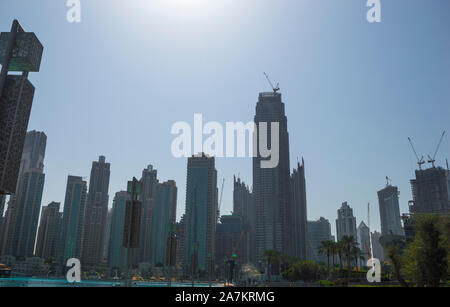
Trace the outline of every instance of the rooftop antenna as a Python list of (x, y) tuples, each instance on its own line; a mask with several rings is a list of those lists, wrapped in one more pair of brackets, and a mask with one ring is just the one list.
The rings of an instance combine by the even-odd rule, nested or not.
[(430, 157), (430, 155), (428, 155), (429, 161), (428, 159), (428, 163), (431, 163), (433, 168), (435, 167), (435, 163), (436, 159), (435, 161), (436, 156), (441, 144), (446, 133), (446, 131), (443, 131), (442, 135), (441, 136), (440, 140), (438, 144), (435, 152), (433, 156), (434, 157)]
[(422, 156), (419, 160), (419, 158), (416, 151), (414, 146), (410, 137), (408, 137), (409, 142), (413, 151), (415, 155), (417, 160), (417, 164), (419, 165), (419, 170), (422, 170), (422, 165), (425, 164), (424, 157)]
[(279, 84), (278, 82), (276, 87), (274, 87), (270, 79), (266, 73), (264, 71), (264, 74), (266, 78), (273, 90), (274, 94), (277, 94), (278, 91), (280, 91)]
[(447, 170), (449, 170), (449, 166), (448, 159), (446, 159), (446, 162)]

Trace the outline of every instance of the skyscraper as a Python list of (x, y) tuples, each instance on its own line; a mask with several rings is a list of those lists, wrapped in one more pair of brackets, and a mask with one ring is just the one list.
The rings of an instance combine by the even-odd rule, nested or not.
[(141, 223), (140, 242), (139, 247), (136, 251), (136, 257), (139, 258), (135, 260), (135, 262), (150, 263), (151, 259), (151, 242), (152, 220), (152, 214), (154, 205), (156, 185), (158, 184), (157, 171), (152, 165), (148, 165), (148, 167), (142, 171), (142, 176), (140, 180), (141, 188), (139, 198), (142, 202), (141, 219)]
[(63, 263), (70, 258), (80, 258), (82, 254), (82, 237), (87, 195), (87, 183), (80, 177), (68, 175), (64, 206), (63, 217), (59, 242), (58, 257), (61, 263)]
[[(242, 239), (239, 243), (239, 248), (243, 251), (240, 260), (245, 262), (257, 263), (256, 256), (255, 227), (256, 229), (256, 213), (253, 199), (253, 195), (246, 184), (238, 178), (234, 177), (233, 204), (233, 215), (237, 215), (241, 217), (241, 224)], [(222, 218), (222, 225), (223, 221), (229, 221)]]
[(370, 240), (370, 231), (367, 225), (362, 221), (358, 227), (357, 232), (357, 241), (361, 250), (362, 254), (361, 255), (362, 259), (358, 259), (358, 261), (362, 261), (361, 266), (366, 266), (367, 262), (370, 257), (371, 253)]
[(108, 255), (108, 248), (110, 235), (111, 225), (112, 209), (108, 209), (108, 213), (107, 214), (105, 232), (104, 241), (104, 245), (103, 258), (107, 259)]
[(36, 256), (46, 259), (51, 258), (49, 257), (56, 258), (57, 256), (57, 252), (59, 235), (62, 218), (62, 214), (59, 212), (60, 208), (60, 203), (56, 202), (52, 202), (47, 206), (43, 206), (41, 211), (41, 215), (36, 246)]
[(382, 262), (383, 262), (385, 258), (384, 255), (384, 250), (380, 242), (381, 234), (380, 232), (375, 231), (371, 233), (371, 237), (372, 249), (373, 257), (378, 259)]
[(127, 252), (126, 248), (122, 246), (123, 238), (123, 232), (125, 215), (126, 201), (130, 199), (130, 195), (126, 191), (116, 192), (113, 202), (112, 212), (111, 219), (111, 225), (109, 241), (108, 248), (108, 264), (110, 268), (123, 271), (126, 267), (127, 261)]
[[(168, 246), (169, 230), (175, 225), (176, 217), (177, 195), (177, 189), (175, 181), (170, 180), (166, 182), (156, 185), (155, 196), (155, 201), (152, 215), (150, 249), (151, 255), (150, 260), (150, 264), (155, 265), (160, 264), (165, 265), (167, 253), (169, 252), (166, 247)], [(173, 253), (177, 251), (169, 251)]]
[(380, 214), (381, 228), (381, 232), (382, 236), (391, 234), (398, 235), (404, 235), (401, 224), (401, 219), (399, 207), (399, 194), (397, 186), (388, 185), (378, 192), (379, 208)]
[(215, 158), (202, 154), (188, 158), (187, 172), (186, 203), (185, 224), (186, 222), (185, 253), (185, 267), (188, 273), (209, 272), (212, 268), (212, 263), (214, 259), (216, 222), (217, 220), (217, 172), (215, 168)]
[[(2, 65), (0, 76), (0, 188), (0, 194), (13, 194), (17, 190), (15, 185), (19, 182), (18, 175), (20, 164), (20, 158), (22, 154), (35, 88), (28, 79), (28, 72), (35, 72), (39, 71), (43, 48), (41, 44), (34, 33), (25, 32), (17, 20), (14, 20), (10, 32), (2, 32), (0, 36), (0, 61)], [(22, 72), (22, 75), (8, 75), (9, 71)]]
[(336, 219), (337, 239), (340, 242), (343, 236), (350, 236), (357, 240), (356, 218), (353, 215), (353, 209), (349, 206), (347, 202), (343, 202), (341, 207), (338, 211), (338, 218)]
[(8, 212), (6, 220), (6, 227), (3, 240), (3, 246), (2, 253), (17, 256), (33, 256), (34, 250), (43, 190), (45, 177), (43, 173), (46, 142), (47, 136), (42, 132), (32, 131), (27, 133), (23, 150), (22, 157), (19, 169), (19, 178), (17, 186), (16, 193), (12, 195), (8, 206)]
[(413, 199), (410, 206), (409, 210), (411, 214), (420, 213), (433, 213), (443, 215), (450, 215), (450, 171), (439, 167), (433, 167), (425, 170), (415, 170), (416, 179), (411, 180), (411, 186)]
[(295, 256), (302, 260), (306, 260), (309, 258), (308, 253), (308, 242), (307, 219), (306, 183), (305, 176), (305, 170), (304, 161), (302, 158), (302, 165), (298, 164), (297, 169), (294, 169), (290, 179), (291, 196), (292, 240), (293, 256)]
[(99, 264), (102, 260), (104, 245), (104, 239), (108, 209), (108, 194), (110, 175), (110, 163), (105, 163), (105, 156), (100, 156), (98, 161), (94, 161), (92, 164), (86, 208), (84, 221), (83, 242), (83, 252), (82, 260), (84, 265), (91, 266)]
[(260, 151), (254, 148), (254, 152), (259, 152), (253, 159), (253, 195), (256, 213), (256, 259), (261, 260), (265, 250), (276, 250), (281, 253), (288, 255), (292, 255), (291, 242), (292, 244), (291, 214), (289, 207), (290, 196), (289, 185), (290, 170), (289, 161), (289, 136), (287, 130), (287, 118), (285, 115), (285, 106), (281, 98), (281, 94), (275, 91), (268, 93), (260, 93), (256, 109), (256, 113), (254, 121), (258, 129), (257, 148), (259, 149), (261, 140), (264, 133), (262, 129), (264, 127), (263, 123), (267, 123), (267, 148), (271, 148), (272, 137), (271, 133), (272, 123), (278, 123), (279, 127), (279, 134), (273, 138), (278, 139), (279, 145), (279, 162), (277, 166), (273, 168), (265, 168), (261, 165), (262, 161), (271, 159), (261, 157)]
[(319, 262), (327, 263), (328, 260), (326, 255), (318, 253), (318, 249), (322, 242), (325, 241), (332, 240), (331, 230), (331, 226), (330, 222), (326, 219), (321, 217), (316, 221), (309, 221), (307, 222), (309, 246), (310, 251), (309, 254), (309, 258), (314, 261)]

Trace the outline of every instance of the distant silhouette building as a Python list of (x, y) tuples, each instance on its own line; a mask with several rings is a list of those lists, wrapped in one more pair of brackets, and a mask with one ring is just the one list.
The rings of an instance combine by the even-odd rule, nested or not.
[(292, 236), (292, 240), (293, 256), (295, 256), (302, 260), (307, 260), (309, 257), (307, 219), (307, 210), (306, 189), (305, 170), (304, 161), (302, 158), (302, 166), (299, 162), (296, 169), (294, 169), (290, 179), (291, 199)]
[(271, 158), (262, 158), (259, 151), (259, 138), (258, 136), (257, 146), (254, 150), (258, 152), (257, 156), (253, 158), (253, 195), (256, 212), (256, 240), (256, 257), (258, 261), (262, 260), (263, 254), (265, 250), (275, 250), (286, 255), (292, 255), (292, 228), (290, 206), (290, 198), (289, 181), (290, 177), (289, 154), (289, 137), (287, 129), (287, 118), (285, 114), (285, 106), (281, 98), (281, 94), (275, 91), (268, 93), (260, 93), (256, 109), (256, 113), (254, 121), (258, 128), (259, 137), (263, 131), (261, 123), (267, 123), (267, 140), (268, 148), (271, 148), (271, 123), (279, 123), (279, 133), (278, 137), (279, 145), (279, 164), (274, 168), (263, 168), (260, 162)]
[(206, 274), (211, 271), (214, 259), (215, 245), (215, 238), (218, 206), (217, 189), (217, 172), (215, 168), (215, 158), (206, 155), (202, 154), (188, 158), (186, 196), (186, 206), (185, 221), (186, 225), (185, 240), (185, 268), (189, 274), (193, 274), (202, 273)]
[(411, 180), (411, 186), (413, 199), (410, 206), (409, 210), (411, 214), (422, 213), (431, 213), (443, 215), (450, 215), (450, 171), (439, 167), (433, 167), (425, 170), (415, 170), (416, 179)]
[(108, 209), (108, 213), (107, 214), (105, 232), (104, 241), (104, 245), (103, 258), (106, 259), (107, 259), (108, 255), (108, 251), (109, 241), (110, 235), (111, 225), (112, 209)]
[(326, 219), (321, 217), (316, 221), (307, 221), (309, 248), (310, 250), (309, 255), (309, 259), (314, 260), (312, 261), (327, 263), (328, 260), (326, 255), (322, 254), (318, 252), (319, 247), (323, 241), (335, 240), (334, 239), (331, 234), (331, 226), (330, 222)]
[(100, 156), (98, 161), (92, 162), (92, 165), (90, 177), (84, 221), (83, 238), (83, 252), (82, 261), (85, 266), (94, 266), (100, 263), (102, 259), (104, 246), (104, 238), (106, 226), (106, 221), (108, 209), (108, 194), (110, 175), (110, 163), (105, 163), (105, 156)]
[(108, 263), (109, 267), (113, 270), (118, 270), (118, 272), (122, 272), (125, 270), (127, 263), (127, 249), (122, 245), (123, 241), (123, 232), (125, 215), (126, 201), (130, 199), (130, 195), (126, 191), (116, 192), (113, 203), (111, 218), (110, 234), (108, 248)]
[(362, 221), (358, 227), (357, 232), (357, 241), (361, 250), (361, 255), (362, 259), (358, 259), (358, 263), (362, 261), (361, 266), (367, 266), (367, 262), (371, 255), (370, 238), (370, 231), (367, 225)]
[[(166, 264), (166, 258), (169, 252), (166, 247), (167, 247), (169, 235), (169, 230), (175, 225), (176, 219), (177, 195), (177, 189), (175, 181), (171, 180), (166, 182), (156, 185), (154, 206), (152, 215), (150, 249), (151, 255), (150, 260), (150, 264), (155, 265), (159, 264), (164, 265)], [(174, 253), (177, 251), (169, 251)]]
[(375, 231), (371, 233), (371, 240), (373, 252), (373, 257), (379, 259), (382, 263), (385, 259), (384, 252), (384, 250), (380, 242), (381, 234), (380, 232)]
[(245, 250), (245, 263), (250, 262), (255, 264), (257, 263), (255, 250), (256, 248), (255, 232), (256, 224), (256, 213), (253, 199), (253, 195), (246, 184), (238, 178), (234, 177), (233, 202), (233, 216), (242, 216), (241, 223), (242, 223), (241, 227), (244, 232), (242, 235), (246, 239), (242, 239), (240, 243), (240, 248)]
[(57, 252), (59, 236), (62, 219), (62, 213), (59, 212), (60, 208), (60, 203), (56, 202), (52, 202), (47, 206), (43, 206), (41, 212), (40, 222), (36, 246), (36, 256), (46, 259), (53, 258), (57, 259)]
[(404, 235), (401, 224), (401, 219), (399, 205), (399, 192), (397, 187), (389, 185), (377, 192), (378, 196), (381, 226), (381, 231), (382, 235), (394, 234), (397, 235)]
[(19, 180), (17, 186), (16, 193), (11, 196), (8, 207), (8, 211), (6, 216), (3, 243), (2, 254), (26, 257), (30, 257), (34, 255), (34, 251), (40, 210), (45, 177), (43, 173), (44, 166), (43, 162), (45, 155), (46, 142), (47, 138), (44, 132), (31, 131), (27, 133), (23, 150), (18, 176)]
[(154, 205), (155, 199), (156, 187), (158, 183), (157, 175), (157, 171), (152, 165), (148, 165), (148, 167), (142, 171), (142, 176), (140, 180), (141, 185), (141, 189), (139, 197), (142, 202), (141, 218), (141, 222), (140, 243), (139, 248), (136, 250), (137, 258), (134, 262), (141, 263), (151, 263), (151, 256), (152, 252), (151, 247), (151, 240), (152, 222), (153, 218), (152, 216)]
[(241, 215), (233, 214), (235, 215), (223, 215), (221, 218), (221, 223), (217, 224), (216, 237), (216, 247), (215, 260), (217, 265), (222, 268), (226, 267), (226, 260), (231, 260), (234, 254), (238, 263), (243, 265), (249, 262), (249, 247), (248, 243), (249, 237), (244, 225), (243, 220)]
[(342, 237), (345, 236), (353, 237), (355, 241), (357, 240), (356, 219), (353, 215), (353, 209), (349, 206), (347, 202), (343, 202), (341, 207), (338, 211), (338, 218), (336, 219), (337, 239), (339, 241), (341, 241)]
[(60, 263), (64, 263), (71, 258), (76, 258), (80, 259), (82, 254), (82, 237), (85, 213), (87, 197), (87, 184), (82, 177), (73, 176), (69, 175), (68, 177), (65, 196), (63, 216), (59, 243), (58, 256)]
[(183, 267), (185, 260), (184, 262), (185, 252), (185, 214), (183, 214), (180, 220), (176, 225), (176, 235), (177, 239), (176, 254), (176, 265), (179, 267)]

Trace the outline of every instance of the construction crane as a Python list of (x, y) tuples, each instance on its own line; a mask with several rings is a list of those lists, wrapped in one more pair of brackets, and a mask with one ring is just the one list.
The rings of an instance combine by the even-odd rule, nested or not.
[(432, 158), (429, 154), (428, 156), (429, 160), (428, 159), (428, 163), (431, 163), (433, 168), (435, 167), (435, 163), (436, 159), (435, 161), (436, 156), (441, 144), (446, 133), (446, 131), (443, 131), (442, 135), (441, 136), (440, 140), (438, 144), (434, 154)]
[(217, 220), (219, 220), (220, 216), (220, 212), (222, 201), (223, 192), (225, 180), (225, 178), (223, 178), (221, 189), (221, 191), (218, 205), (217, 216)]
[(389, 186), (391, 184), (389, 183), (393, 181), (387, 176), (385, 177), (387, 181), (386, 187), (387, 186)]
[(279, 84), (278, 82), (276, 87), (274, 87), (268, 75), (264, 72), (264, 74), (273, 91), (275, 95), (276, 94), (277, 94), (278, 91), (280, 91)]
[(425, 164), (424, 157), (422, 156), (419, 160), (419, 158), (416, 151), (414, 146), (410, 137), (408, 137), (409, 142), (413, 151), (415, 155), (417, 160), (417, 164), (419, 165), (419, 170), (423, 169), (422, 168), (422, 165)]

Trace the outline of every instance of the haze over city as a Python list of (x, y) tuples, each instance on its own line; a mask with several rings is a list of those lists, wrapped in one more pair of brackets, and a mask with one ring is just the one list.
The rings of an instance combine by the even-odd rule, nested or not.
[[(450, 98), (450, 39), (448, 35), (450, 2), (444, 1), (383, 1), (383, 22), (370, 25), (365, 19), (365, 1), (260, 0), (194, 1), (195, 5), (177, 4), (173, 1), (114, 1), (109, 0), (83, 1), (82, 22), (75, 24), (66, 23), (66, 7), (64, 1), (18, 1), (0, 3), (0, 29), (8, 30), (13, 19), (20, 19), (21, 24), (37, 34), (45, 48), (40, 73), (29, 75), (36, 89), (28, 130), (44, 131), (48, 137), (45, 161), (45, 182), (42, 205), (54, 201), (63, 202), (68, 174), (88, 177), (92, 161), (103, 155), (111, 163), (110, 206), (115, 192), (125, 189), (127, 180), (139, 175), (149, 163), (156, 168), (161, 182), (172, 178), (178, 185), (177, 219), (185, 210), (186, 158), (173, 158), (170, 150), (174, 135), (169, 134), (172, 124), (178, 121), (193, 122), (193, 113), (202, 113), (205, 122), (252, 121), (259, 92), (272, 90), (262, 74), (266, 70), (274, 82), (279, 82), (288, 121), (291, 168), (304, 156), (306, 171), (308, 221), (322, 216), (329, 219), (335, 234), (336, 211), (345, 200), (352, 207), (358, 223), (367, 220), (367, 202), (372, 204), (371, 228), (379, 230), (377, 191), (386, 185), (385, 176), (389, 176), (400, 191), (400, 212), (407, 212), (411, 193), (410, 182), (418, 165), (406, 137), (411, 136), (420, 155), (433, 154), (442, 131), (449, 130)], [(232, 175), (239, 175), (247, 184), (252, 185), (252, 159), (220, 158), (216, 160), (219, 184), (225, 178), (222, 213), (232, 211)], [(450, 155), (450, 140), (445, 139), (437, 156), (437, 165), (445, 166), (445, 158)]]

